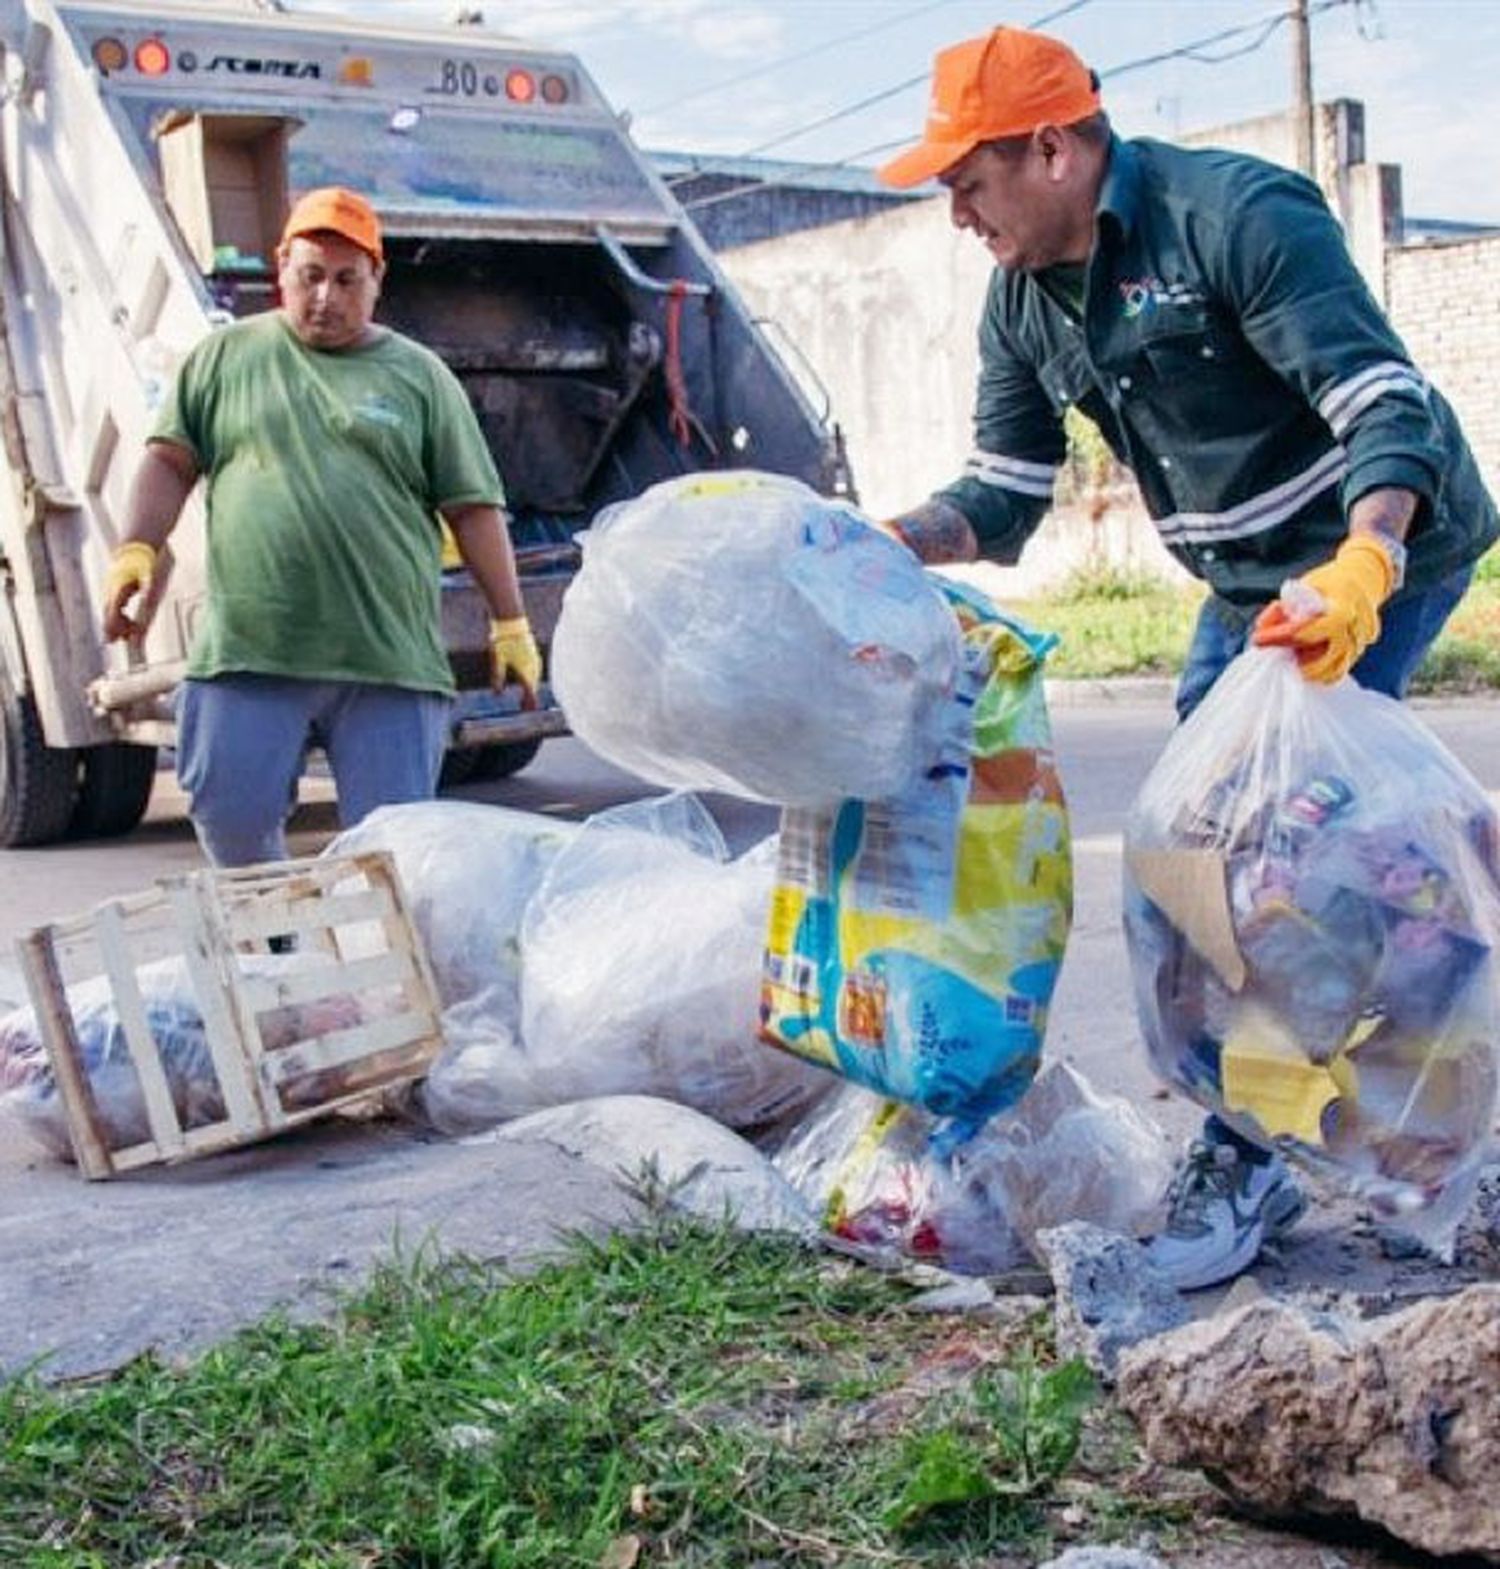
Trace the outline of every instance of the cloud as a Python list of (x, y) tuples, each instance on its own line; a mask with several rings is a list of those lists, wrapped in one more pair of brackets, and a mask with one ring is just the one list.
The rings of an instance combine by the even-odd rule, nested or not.
[(689, 24), (693, 42), (706, 53), (717, 57), (742, 59), (775, 53), (782, 48), (782, 26), (778, 18), (764, 11), (742, 7), (730, 12), (707, 10)]
[[(487, 29), (522, 36), (574, 40), (607, 31), (617, 33), (635, 31), (657, 35), (660, 40), (690, 46), (713, 58), (742, 59), (782, 47), (782, 20), (764, 7), (744, 4), (728, 10), (714, 0), (507, 0), (502, 4), (478, 2)], [(397, 24), (444, 25), (455, 8), (451, 0), (388, 0), (370, 14)], [(354, 15), (359, 8), (350, 0), (290, 0), (293, 11)]]

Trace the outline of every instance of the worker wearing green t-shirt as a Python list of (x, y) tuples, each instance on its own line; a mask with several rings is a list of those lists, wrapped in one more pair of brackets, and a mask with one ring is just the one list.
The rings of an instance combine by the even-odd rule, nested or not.
[(106, 591), (104, 630), (109, 640), (142, 635), (127, 609), (149, 590), (159, 552), (200, 475), (208, 482), (208, 599), (192, 650), (179, 707), (178, 768), (200, 839), (215, 864), (242, 865), (285, 857), (284, 825), (307, 747), (322, 745), (335, 777), (341, 821), (348, 827), (378, 805), (431, 797), (445, 748), (452, 681), (440, 634), (440, 513), (491, 611), (492, 680), (520, 682), (525, 705), (534, 706), (542, 664), (522, 604), (498, 474), (462, 387), (436, 354), (372, 320), (384, 270), (379, 220), (362, 196), (337, 187), (312, 191), (295, 204), (278, 249), (281, 310), (234, 324), (204, 341), (186, 358), (140, 462)]

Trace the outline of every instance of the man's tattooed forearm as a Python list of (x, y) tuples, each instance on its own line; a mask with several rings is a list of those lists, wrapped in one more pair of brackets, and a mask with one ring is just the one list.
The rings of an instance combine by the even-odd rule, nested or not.
[(975, 560), (978, 553), (977, 540), (966, 516), (950, 503), (934, 499), (896, 517), (893, 521), (903, 539), (920, 560), (929, 565)]

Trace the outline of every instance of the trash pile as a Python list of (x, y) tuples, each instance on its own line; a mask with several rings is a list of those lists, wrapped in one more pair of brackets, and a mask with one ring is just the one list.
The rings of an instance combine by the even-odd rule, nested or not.
[(330, 844), (327, 854), (390, 850), (430, 957), (443, 1014), (445, 1046), (419, 1090), (419, 1109), (438, 1129), (457, 1135), (585, 1097), (630, 1094), (678, 1100), (733, 1128), (758, 1128), (795, 1112), (827, 1088), (826, 1075), (760, 1045), (754, 1034), (762, 928), (773, 863), (764, 847), (732, 859), (708, 810), (691, 796), (672, 795), (598, 813), (581, 826), (527, 813), (445, 801), (381, 808)]
[[(571, 1107), (664, 1129), (691, 1126), (660, 1108), (667, 1101), (759, 1138), (780, 1173), (807, 1214), (845, 1238), (973, 1272), (1002, 1269), (1024, 1258), (1040, 1228), (1081, 1216), (1135, 1231), (1148, 1229), (1169, 1174), (1160, 1137), (1122, 1102), (1104, 1101), (1064, 1067), (1036, 1080), (1046, 1019), (1071, 920), (1071, 848), (1040, 679), (1050, 642), (998, 610), (979, 589), (938, 577), (852, 508), (778, 476), (741, 473), (674, 480), (607, 512), (592, 527), (554, 639), (554, 681), (576, 732), (601, 755), (675, 791), (717, 789), (783, 806), (779, 834), (735, 857), (697, 797), (677, 792), (573, 823), (491, 807), (441, 801), (380, 809), (327, 847), (328, 856), (390, 851), (428, 957), (442, 1010), (444, 1049), (405, 1105), (445, 1132), (463, 1134), (525, 1119), (561, 1139)], [(136, 1114), (129, 1063), (102, 1051), (123, 1082), (101, 1072), (94, 1088)], [(360, 959), (357, 931), (340, 957)]]
[(1163, 1075), (1247, 1134), (1346, 1178), (1404, 1228), (1443, 1252), (1474, 1192), (1496, 1111), (1500, 837), (1494, 812), (1479, 785), (1403, 705), (1345, 682), (1325, 689), (1304, 681), (1287, 651), (1267, 649), (1241, 655), (1171, 741), (1143, 788), (1126, 831), (1126, 919), (1141, 1027)]
[(917, 1107), (880, 1097), (854, 1084), (845, 1085), (814, 1108), (775, 1150), (774, 1163), (810, 1203), (829, 1233), (849, 1241), (936, 1263), (964, 1274), (998, 1274), (1036, 1257), (1037, 1234), (1080, 1216), (1121, 1234), (1147, 1236), (1159, 1226), (1172, 1168), (1171, 1152), (1162, 1134), (1122, 1098), (1098, 1094), (1075, 1068), (1056, 1063), (1043, 1071), (1009, 1115), (996, 1117), (956, 1147), (940, 1136), (940, 1119)]

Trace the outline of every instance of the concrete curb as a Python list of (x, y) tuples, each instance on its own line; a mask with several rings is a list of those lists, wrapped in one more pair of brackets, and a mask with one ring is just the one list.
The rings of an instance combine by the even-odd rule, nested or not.
[(1174, 677), (1131, 677), (1044, 679), (1044, 693), (1049, 707), (1110, 704), (1127, 705), (1170, 705), (1176, 685)]

